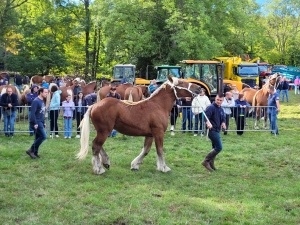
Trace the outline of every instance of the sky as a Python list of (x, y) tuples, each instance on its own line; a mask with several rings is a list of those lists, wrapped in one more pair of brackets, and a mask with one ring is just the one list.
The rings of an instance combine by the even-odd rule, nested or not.
[(257, 0), (255, 1), (259, 4), (261, 4), (265, 3), (266, 0)]

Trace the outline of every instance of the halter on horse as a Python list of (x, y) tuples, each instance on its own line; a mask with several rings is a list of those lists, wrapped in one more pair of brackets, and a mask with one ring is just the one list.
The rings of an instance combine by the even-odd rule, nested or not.
[(201, 90), (198, 85), (189, 83), (169, 76), (169, 80), (166, 82), (152, 94), (150, 98), (137, 102), (130, 103), (113, 98), (106, 98), (96, 103), (88, 109), (81, 123), (81, 151), (77, 154), (77, 158), (84, 159), (87, 155), (89, 147), (90, 124), (89, 122), (90, 116), (97, 133), (92, 145), (93, 155), (92, 161), (94, 174), (101, 174), (105, 172), (103, 166), (109, 170), (110, 165), (110, 161), (109, 157), (102, 147), (105, 141), (113, 128), (123, 134), (133, 136), (144, 136), (144, 146), (141, 153), (131, 162), (131, 170), (138, 170), (144, 158), (150, 151), (153, 140), (155, 141), (157, 156), (157, 171), (167, 172), (171, 170), (165, 163), (163, 149), (164, 133), (167, 129), (170, 110), (172, 109), (176, 97), (183, 97), (192, 96), (195, 92)]

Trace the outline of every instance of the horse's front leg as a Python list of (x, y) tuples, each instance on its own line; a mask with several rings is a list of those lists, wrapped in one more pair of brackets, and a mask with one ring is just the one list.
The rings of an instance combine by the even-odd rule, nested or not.
[(267, 128), (267, 122), (268, 118), (267, 109), (265, 108), (263, 109), (264, 115), (264, 124), (263, 124), (265, 131)]
[(162, 132), (162, 134), (155, 136), (155, 142), (157, 154), (157, 170), (164, 172), (167, 172), (172, 170), (166, 165), (164, 158), (163, 145), (164, 134)]
[(105, 171), (102, 166), (102, 164), (100, 156), (100, 151), (102, 148), (103, 143), (104, 143), (101, 138), (100, 135), (97, 135), (95, 139), (93, 140), (92, 147), (93, 154), (92, 161), (93, 170), (94, 174), (103, 174)]
[(145, 137), (144, 144), (144, 146), (141, 152), (131, 163), (131, 170), (136, 171), (139, 169), (139, 166), (142, 162), (144, 158), (149, 152), (151, 148), (153, 140), (153, 137)]

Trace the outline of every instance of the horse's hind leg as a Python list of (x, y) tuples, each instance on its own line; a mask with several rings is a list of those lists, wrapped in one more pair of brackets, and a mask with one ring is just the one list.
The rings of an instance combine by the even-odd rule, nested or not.
[(144, 146), (141, 152), (131, 163), (131, 170), (134, 170), (135, 171), (139, 169), (139, 166), (142, 162), (144, 158), (149, 152), (151, 148), (153, 140), (153, 137), (145, 137), (144, 144)]
[(97, 135), (95, 139), (93, 140), (92, 147), (93, 155), (92, 159), (93, 171), (95, 174), (103, 174), (105, 171), (102, 166), (102, 161), (100, 157), (100, 152), (102, 148), (102, 146), (104, 142), (100, 136), (101, 135)]
[(103, 148), (103, 146), (100, 150), (100, 154), (102, 161), (103, 166), (107, 169), (111, 168), (110, 167), (110, 161), (109, 157)]

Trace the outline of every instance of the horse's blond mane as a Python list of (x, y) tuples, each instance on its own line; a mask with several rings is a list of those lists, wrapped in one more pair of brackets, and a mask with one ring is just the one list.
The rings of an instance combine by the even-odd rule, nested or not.
[(6, 94), (6, 87), (4, 87), (1, 92), (1, 94), (2, 96), (5, 92)]
[(126, 100), (120, 100), (127, 105), (136, 105), (141, 103), (145, 101), (147, 101), (154, 97), (154, 96), (158, 94), (158, 92), (162, 89), (166, 89), (166, 85), (169, 84), (170, 86), (170, 82), (168, 81), (165, 82), (157, 89), (153, 92), (149, 98), (143, 99), (137, 102), (134, 102)]

